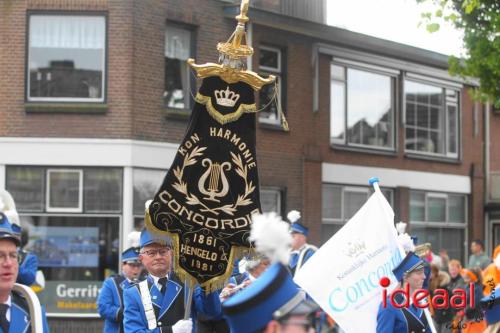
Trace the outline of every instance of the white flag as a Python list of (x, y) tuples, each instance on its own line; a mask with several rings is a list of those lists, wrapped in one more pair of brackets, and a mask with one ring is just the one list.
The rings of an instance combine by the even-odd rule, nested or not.
[(379, 283), (381, 277), (387, 277), (392, 281), (387, 290), (388, 294), (396, 287), (397, 281), (391, 270), (403, 260), (405, 254), (397, 240), (397, 232), (393, 224), (394, 212), (381, 192), (377, 190), (357, 213), (305, 263), (294, 279), (296, 283), (306, 291), (318, 304), (325, 311), (337, 322), (346, 333), (370, 333), (376, 331), (376, 319), (379, 306), (382, 301), (382, 288)]

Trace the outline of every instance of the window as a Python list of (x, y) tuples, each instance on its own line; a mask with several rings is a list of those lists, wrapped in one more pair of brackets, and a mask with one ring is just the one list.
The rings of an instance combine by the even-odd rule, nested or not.
[(395, 73), (387, 73), (375, 70), (369, 70), (332, 64), (331, 69), (330, 116), (330, 130), (331, 144), (394, 150), (395, 134), (395, 123), (394, 119), (395, 109), (395, 86), (396, 78)]
[(260, 199), (262, 212), (266, 213), (267, 212), (275, 212), (279, 215), (283, 214), (282, 213), (282, 206), (281, 202), (282, 198), (282, 193), (280, 189), (269, 187), (261, 187), (260, 192)]
[[(285, 90), (286, 85), (284, 81), (284, 70), (282, 50), (274, 47), (264, 46), (259, 47), (259, 71), (262, 76), (266, 77), (273, 74), (276, 78), (276, 85), (272, 84), (264, 85), (259, 92), (259, 109), (264, 109), (259, 112), (259, 122), (275, 125), (281, 125), (281, 117), (279, 113), (279, 107), (283, 108), (285, 97)], [(281, 99), (276, 98), (276, 86), (277, 86)]]
[(453, 158), (458, 158), (459, 144), (459, 92), (456, 90), (414, 81), (405, 80), (405, 124), (406, 138), (405, 143), (406, 151), (435, 155)]
[(417, 191), (410, 191), (410, 218), (411, 234), (417, 236), (419, 244), (430, 242), (435, 253), (442, 249), (446, 249), (450, 257), (464, 261), (464, 253), (465, 231), (467, 224), (467, 212), (466, 208), (467, 204), (466, 196), (461, 194), (452, 194)]
[[(328, 184), (323, 184), (322, 191), (322, 244), (329, 239), (363, 206), (373, 192), (372, 187), (354, 186), (347, 186)], [(381, 190), (391, 206), (393, 205), (393, 189), (381, 188)]]
[(162, 170), (136, 168), (133, 171), (133, 204), (134, 224), (135, 230), (141, 230), (144, 225), (145, 204), (148, 200), (152, 200), (154, 196), (162, 184), (166, 174), (166, 171)]
[(49, 212), (82, 212), (82, 190), (83, 174), (82, 170), (47, 169), (47, 205), (46, 210)]
[(122, 212), (123, 173), (121, 168), (78, 168), (80, 169), (13, 166), (8, 166), (6, 170), (6, 188), (12, 195), (16, 203), (16, 207), (19, 212), (62, 212), (85, 213), (118, 213)]
[(45, 288), (37, 295), (49, 314), (93, 314), (97, 312), (96, 304), (98, 293), (104, 279), (115, 273), (118, 273), (120, 249), (119, 244), (120, 217), (116, 216), (50, 216), (46, 214), (36, 215), (32, 214), (26, 215), (22, 213), (21, 218), (22, 224), (29, 234), (26, 250), (37, 255), (39, 269), (44, 273), (45, 281)]
[(171, 24), (167, 24), (165, 36), (165, 83), (164, 100), (166, 108), (189, 109), (191, 105), (191, 92), (190, 71), (186, 60), (194, 55), (192, 54), (193, 34), (191, 30)]
[(29, 42), (27, 78), (27, 101), (59, 101), (82, 102), (104, 102), (105, 96), (106, 23), (104, 16), (40, 15), (29, 16)]

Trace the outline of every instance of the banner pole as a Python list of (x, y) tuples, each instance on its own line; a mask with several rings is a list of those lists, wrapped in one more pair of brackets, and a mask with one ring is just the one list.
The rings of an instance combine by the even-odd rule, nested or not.
[(380, 191), (379, 182), (379, 178), (377, 177), (371, 177), (369, 180), (369, 184), (374, 187), (375, 192), (382, 192)]
[(190, 318), (191, 308), (194, 286), (192, 288), (189, 284), (187, 280), (185, 282), (185, 288), (187, 288), (188, 292), (185, 305), (184, 319), (186, 320)]

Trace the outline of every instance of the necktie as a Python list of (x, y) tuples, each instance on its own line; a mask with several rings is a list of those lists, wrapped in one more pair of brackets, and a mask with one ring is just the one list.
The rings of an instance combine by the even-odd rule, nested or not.
[(297, 265), (299, 257), (299, 253), (295, 252), (296, 253), (292, 253), (291, 256), (289, 263), (289, 265), (292, 269), (293, 268)]
[(164, 296), (166, 289), (166, 285), (168, 280), (167, 277), (163, 277), (158, 280), (158, 283), (161, 287), (161, 292)]
[(4, 333), (8, 333), (9, 331), (10, 324), (8, 320), (7, 319), (6, 314), (9, 307), (7, 304), (0, 304), (0, 326)]

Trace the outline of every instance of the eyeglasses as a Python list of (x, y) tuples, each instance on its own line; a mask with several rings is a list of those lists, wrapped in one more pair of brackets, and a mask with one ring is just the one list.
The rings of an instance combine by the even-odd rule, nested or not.
[(6, 260), (9, 259), (12, 261), (15, 261), (17, 264), (19, 260), (19, 256), (18, 252), (9, 252), (11, 253), (0, 252), (0, 263), (2, 264), (8, 261)]
[(145, 254), (149, 257), (153, 258), (154, 257), (158, 254), (162, 257), (166, 256), (168, 253), (170, 249), (168, 248), (160, 248), (162, 249), (149, 250), (145, 250), (141, 252), (141, 254)]

